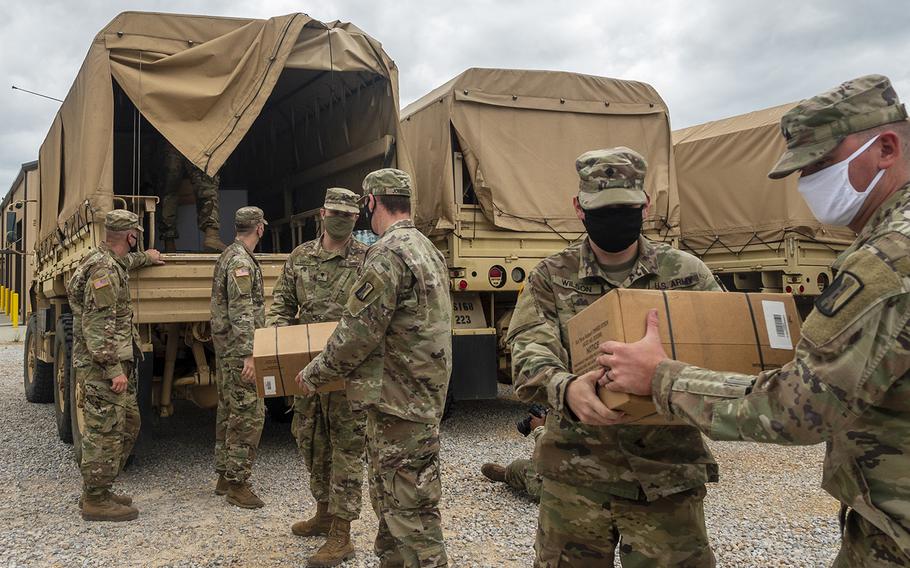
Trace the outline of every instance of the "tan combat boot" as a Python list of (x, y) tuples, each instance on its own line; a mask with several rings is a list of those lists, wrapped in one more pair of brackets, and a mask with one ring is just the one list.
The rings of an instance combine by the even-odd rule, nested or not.
[[(128, 506), (132, 505), (132, 500), (131, 496), (125, 494), (121, 495), (110, 491), (109, 490), (108, 495), (112, 501), (121, 505)], [(84, 495), (80, 495), (79, 502), (79, 507), (82, 508), (84, 501)]]
[(324, 502), (317, 502), (317, 508), (316, 512), (312, 518), (294, 523), (291, 528), (293, 534), (299, 536), (322, 536), (327, 535), (332, 525), (332, 521), (333, 517), (328, 513), (328, 503)]
[(164, 242), (164, 248), (163, 253), (175, 253), (177, 252), (175, 240), (171, 239), (166, 239), (162, 242)]
[(507, 470), (501, 465), (493, 463), (485, 463), (481, 468), (481, 473), (487, 478), (492, 481), (501, 482), (507, 481), (505, 475)]
[(229, 485), (226, 496), (226, 501), (231, 504), (242, 508), (251, 509), (260, 508), (264, 506), (264, 502), (253, 492), (249, 484), (245, 482), (229, 482)]
[(93, 496), (89, 495), (85, 496), (82, 506), (82, 518), (87, 521), (112, 521), (116, 522), (133, 520), (137, 518), (139, 513), (138, 509), (132, 506), (123, 505), (114, 501), (109, 494), (99, 496)]
[(216, 495), (226, 495), (228, 491), (229, 487), (229, 481), (225, 478), (223, 473), (219, 473), (218, 480), (214, 491)]
[(350, 534), (350, 521), (336, 517), (334, 517), (330, 531), (329, 531), (327, 540), (314, 556), (309, 559), (307, 566), (315, 568), (334, 567), (351, 558), (355, 555), (355, 550), (351, 541)]
[(203, 243), (203, 249), (207, 252), (221, 252), (225, 250), (226, 246), (220, 239), (219, 233), (218, 229), (211, 227), (205, 229)]

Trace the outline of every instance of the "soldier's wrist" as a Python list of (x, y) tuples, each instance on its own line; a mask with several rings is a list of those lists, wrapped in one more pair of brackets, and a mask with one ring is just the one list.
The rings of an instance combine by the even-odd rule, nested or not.
[(105, 367), (105, 378), (108, 380), (112, 380), (117, 377), (125, 374), (122, 366), (118, 361), (118, 363)]

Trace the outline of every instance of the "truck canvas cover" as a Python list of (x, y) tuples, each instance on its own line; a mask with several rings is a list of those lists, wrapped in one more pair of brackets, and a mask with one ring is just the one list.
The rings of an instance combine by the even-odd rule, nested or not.
[(578, 193), (578, 179), (574, 166), (575, 158), (586, 150), (623, 145), (641, 152), (650, 164), (645, 187), (651, 198), (651, 212), (644, 229), (658, 230), (662, 234), (675, 234), (679, 216), (668, 114), (665, 103), (652, 87), (644, 83), (562, 72), (471, 68), (403, 109), (402, 130), (413, 153), (417, 191), (416, 222), (427, 230), (450, 230), (455, 228), (457, 198), (453, 175), (453, 151), (461, 150), (478, 203), (487, 219), (499, 228), (520, 231), (584, 232), (572, 207), (572, 197)]
[[(40, 239), (48, 237), (75, 215), (96, 215), (111, 208), (113, 195), (131, 193), (131, 187), (115, 187), (115, 83), (145, 120), (194, 164), (209, 174), (217, 173), (253, 126), (267, 104), (271, 112), (282, 115), (291, 132), (271, 145), (284, 151), (301, 139), (307, 119), (312, 133), (321, 111), (323, 120), (334, 119), (333, 136), (305, 141), (294, 159), (306, 166), (318, 152), (320, 164), (341, 157), (347, 164), (333, 164), (335, 171), (351, 165), (351, 148), (371, 149), (383, 140), (393, 148), (399, 141), (397, 68), (378, 42), (351, 24), (339, 22), (323, 23), (299, 13), (262, 20), (150, 13), (123, 12), (95, 36), (80, 70), (40, 149), (41, 193)], [(408, 170), (407, 157), (402, 154), (397, 166)], [(309, 108), (314, 116), (303, 117), (300, 108)]]
[(848, 229), (823, 225), (815, 218), (797, 190), (797, 175), (792, 175), (780, 180), (768, 179), (767, 174), (786, 148), (779, 126), (781, 116), (797, 103), (791, 103), (674, 131), (673, 136), (680, 207), (681, 245), (698, 253), (714, 246), (741, 247), (748, 244), (780, 243), (788, 233), (797, 233), (813, 240), (851, 241), (855, 235)]

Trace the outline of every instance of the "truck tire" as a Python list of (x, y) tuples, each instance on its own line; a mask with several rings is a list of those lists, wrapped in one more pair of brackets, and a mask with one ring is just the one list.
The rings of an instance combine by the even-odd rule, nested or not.
[(49, 403), (54, 401), (54, 372), (53, 365), (40, 360), (37, 355), (38, 346), (37, 323), (37, 314), (32, 314), (27, 321), (24, 345), (24, 388), (26, 400), (33, 403)]
[(81, 466), (82, 450), (82, 439), (85, 428), (84, 415), (84, 411), (82, 406), (77, 402), (84, 399), (84, 393), (81, 392), (75, 373), (70, 372), (70, 385), (69, 389), (70, 399), (71, 434), (74, 450), (74, 458), (77, 466)]
[(55, 336), (54, 379), (55, 386), (54, 391), (55, 415), (59, 439), (66, 443), (73, 443), (71, 408), (72, 347), (72, 314), (65, 314), (58, 319)]

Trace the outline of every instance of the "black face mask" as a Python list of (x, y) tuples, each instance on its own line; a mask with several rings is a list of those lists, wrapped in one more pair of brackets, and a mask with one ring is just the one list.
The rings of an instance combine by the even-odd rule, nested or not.
[(637, 241), (641, 233), (642, 219), (642, 207), (619, 206), (621, 207), (605, 207), (589, 210), (584, 210), (585, 216), (583, 223), (593, 243), (606, 252), (614, 253), (623, 251)]
[(127, 238), (127, 243), (129, 246), (129, 251), (132, 252), (137, 252), (138, 250), (139, 238), (134, 235), (132, 235), (134, 240), (132, 244), (130, 244), (130, 240), (131, 239)]
[(370, 231), (375, 233), (372, 228), (372, 223), (373, 211), (369, 207), (369, 199), (366, 199), (363, 204), (360, 208), (360, 214), (361, 218), (365, 220)]

